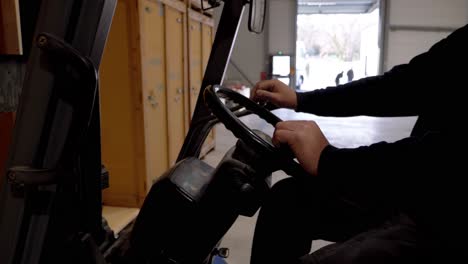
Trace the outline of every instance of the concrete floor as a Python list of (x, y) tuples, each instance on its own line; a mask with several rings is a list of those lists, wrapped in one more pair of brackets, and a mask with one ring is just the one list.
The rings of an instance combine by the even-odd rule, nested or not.
[[(298, 113), (289, 110), (281, 109), (273, 112), (284, 120), (312, 120), (316, 121), (331, 144), (337, 147), (346, 147), (350, 148), (375, 143), (381, 141), (392, 142), (408, 136), (415, 122), (416, 118), (412, 117), (398, 118), (380, 118), (362, 117), (364, 116), (349, 118), (327, 118), (306, 114)], [(249, 263), (253, 232), (255, 227), (256, 217), (249, 218), (245, 217), (239, 217), (239, 218), (222, 241), (222, 246), (230, 248), (230, 256), (227, 263), (234, 264), (245, 264)], [(223, 157), (227, 150), (235, 144), (236, 138), (223, 125), (219, 125), (215, 128), (217, 133), (216, 140), (216, 148), (205, 157), (206, 162), (215, 167)], [(254, 116), (247, 116), (242, 119), (249, 127), (261, 130), (271, 135), (274, 130), (272, 126)], [(325, 241), (314, 241), (312, 251), (329, 243)], [(278, 172), (273, 175), (273, 182), (288, 176), (281, 172)]]

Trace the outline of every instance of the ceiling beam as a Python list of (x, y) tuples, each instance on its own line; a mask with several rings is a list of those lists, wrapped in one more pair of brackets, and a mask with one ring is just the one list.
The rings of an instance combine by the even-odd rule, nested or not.
[(369, 6), (345, 6), (347, 7), (341, 6), (299, 6), (298, 9), (298, 13), (301, 14), (360, 14), (365, 13), (369, 10)]
[(379, 6), (379, 1), (375, 1), (373, 5), (372, 3), (372, 7), (371, 5), (370, 7), (367, 11), (367, 13), (370, 13), (377, 9)]
[(378, 7), (378, 2), (380, 1), (374, 0), (298, 0), (298, 13), (303, 14), (359, 14), (372, 12), (374, 10)]

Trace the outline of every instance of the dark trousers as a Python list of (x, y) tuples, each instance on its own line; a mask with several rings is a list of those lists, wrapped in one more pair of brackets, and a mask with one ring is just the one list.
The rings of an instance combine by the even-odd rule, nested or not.
[[(345, 186), (326, 189), (330, 185), (318, 183), (315, 187), (301, 185), (292, 177), (279, 182), (273, 186), (270, 196), (263, 205), (258, 218), (253, 243), (251, 260), (252, 264), (276, 263), (280, 264), (295, 263), (354, 264), (375, 263), (379, 264), (390, 263), (436, 263), (442, 254), (435, 242), (424, 230), (420, 230), (411, 218), (400, 212), (395, 205), (388, 201), (376, 192), (357, 186)], [(319, 239), (336, 242), (310, 254), (312, 241)]]

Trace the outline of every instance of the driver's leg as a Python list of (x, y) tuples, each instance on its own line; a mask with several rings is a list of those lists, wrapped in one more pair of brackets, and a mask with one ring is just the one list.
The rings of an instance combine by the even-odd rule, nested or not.
[(257, 219), (253, 242), (251, 256), (251, 264), (272, 263), (287, 263), (292, 258), (298, 259), (309, 252), (311, 247), (312, 239), (310, 218), (312, 212), (304, 210), (305, 205), (303, 199), (299, 198), (295, 180), (285, 179), (274, 185), (269, 196), (265, 201), (261, 209)]
[(334, 242), (347, 240), (356, 235), (381, 224), (394, 213), (393, 209), (373, 200), (376, 204), (368, 203), (369, 199), (363, 199), (365, 190), (355, 190), (351, 193), (360, 193), (359, 197), (350, 197), (345, 191), (325, 189), (327, 185), (317, 181), (313, 186), (304, 186), (291, 177), (274, 185), (259, 214), (254, 237), (251, 260), (251, 264), (270, 263), (292, 263), (310, 252), (312, 240), (323, 239)]

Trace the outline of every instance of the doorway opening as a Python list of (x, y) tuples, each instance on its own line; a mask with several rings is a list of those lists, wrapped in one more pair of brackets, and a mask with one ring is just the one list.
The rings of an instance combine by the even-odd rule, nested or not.
[(378, 0), (364, 0), (360, 1), (352, 0), (327, 1), (323, 0), (298, 0), (296, 52), (296, 89), (308, 91), (346, 83), (351, 81), (370, 76), (377, 75), (379, 71), (380, 50), (379, 45), (379, 28), (380, 16)]

